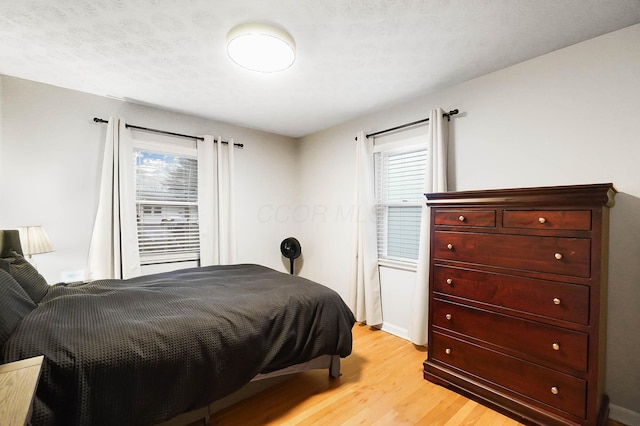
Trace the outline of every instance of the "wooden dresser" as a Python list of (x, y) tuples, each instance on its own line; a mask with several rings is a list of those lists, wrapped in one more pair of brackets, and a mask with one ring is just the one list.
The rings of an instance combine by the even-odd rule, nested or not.
[(524, 423), (551, 425), (597, 425), (606, 423), (608, 415), (608, 399), (604, 392), (609, 210), (616, 192), (611, 184), (565, 186), (426, 194), (431, 211), (431, 254), (429, 304), (429, 355), (424, 364), (424, 378), (470, 395)]

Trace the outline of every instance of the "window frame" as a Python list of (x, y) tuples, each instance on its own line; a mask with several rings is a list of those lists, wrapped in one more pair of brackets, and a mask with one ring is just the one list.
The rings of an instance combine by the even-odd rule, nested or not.
[[(161, 206), (165, 205), (178, 206), (177, 202), (164, 203), (161, 201), (148, 201), (141, 203), (138, 198), (136, 162), (135, 158), (138, 151), (148, 152), (155, 154), (161, 154), (185, 157), (198, 161), (198, 155), (195, 141), (184, 140), (156, 141), (137, 139), (133, 139), (133, 178), (134, 208), (137, 214), (140, 204), (145, 205)], [(140, 262), (142, 268), (153, 268), (176, 263), (199, 263), (200, 255), (200, 227), (198, 218), (197, 235), (198, 247), (196, 255), (192, 252), (186, 253), (170, 253), (145, 256), (140, 246), (138, 220), (136, 217), (136, 237), (138, 237)], [(196, 201), (180, 203), (179, 204), (189, 208), (195, 208), (197, 215), (198, 209), (198, 200), (196, 196)], [(196, 194), (197, 192), (197, 169), (196, 167)]]
[[(375, 205), (376, 209), (376, 230), (378, 254), (378, 266), (387, 266), (410, 271), (415, 271), (417, 267), (418, 259), (390, 256), (386, 254), (382, 254), (380, 247), (381, 239), (384, 240), (385, 250), (386, 252), (387, 236), (386, 228), (383, 236), (380, 235), (381, 226), (381, 222), (384, 222), (388, 215), (380, 216), (380, 208), (397, 207), (405, 208), (416, 207), (424, 208), (425, 200), (420, 200), (416, 197), (415, 201), (399, 202), (381, 201), (379, 197), (380, 193), (379, 182), (379, 165), (376, 156), (382, 154), (387, 154), (393, 152), (398, 154), (419, 151), (425, 152), (425, 174), (429, 165), (428, 159), (429, 153), (425, 135), (397, 137), (390, 141), (386, 142), (376, 139), (373, 151), (374, 155), (375, 191), (376, 201)], [(419, 238), (421, 225), (419, 222), (418, 229), (418, 245), (416, 248), (419, 252)], [(422, 214), (422, 210), (420, 210), (420, 219)]]

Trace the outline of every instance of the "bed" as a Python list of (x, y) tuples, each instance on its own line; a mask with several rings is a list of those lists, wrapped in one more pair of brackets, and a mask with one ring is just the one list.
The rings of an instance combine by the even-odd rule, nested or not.
[(1, 362), (5, 363), (40, 355), (45, 357), (33, 409), (32, 425), (151, 425), (178, 418), (185, 413), (206, 411), (211, 403), (231, 394), (253, 380), (307, 368), (329, 368), (332, 376), (339, 375), (339, 359), (351, 354), (354, 317), (337, 293), (317, 283), (257, 265), (247, 264), (193, 268), (123, 280), (101, 280), (88, 283), (49, 285), (22, 257), (17, 231), (0, 231)]

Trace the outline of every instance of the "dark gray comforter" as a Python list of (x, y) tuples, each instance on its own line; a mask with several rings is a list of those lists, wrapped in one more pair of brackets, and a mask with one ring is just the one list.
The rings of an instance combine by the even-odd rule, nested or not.
[(2, 349), (2, 362), (8, 362), (43, 354), (45, 360), (34, 406), (33, 425), (148, 425), (168, 419), (179, 413), (203, 406), (236, 390), (257, 375), (306, 361), (323, 354), (349, 355), (352, 347), (351, 330), (354, 323), (353, 315), (337, 293), (323, 285), (256, 265), (231, 265), (188, 269), (125, 280), (104, 280), (75, 286), (62, 284), (53, 286), (35, 309), (25, 317)]

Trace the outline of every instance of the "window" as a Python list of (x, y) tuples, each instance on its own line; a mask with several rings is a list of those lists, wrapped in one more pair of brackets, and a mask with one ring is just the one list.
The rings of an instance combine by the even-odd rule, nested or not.
[(191, 152), (164, 152), (154, 149), (136, 147), (134, 153), (135, 195), (138, 240), (141, 265), (147, 265), (183, 261), (198, 260), (200, 251), (198, 217), (198, 165), (197, 156)]
[(378, 259), (385, 259), (416, 263), (418, 258), (422, 209), (424, 202), (424, 179), (426, 171), (427, 157), (426, 148), (414, 146), (410, 148), (377, 149), (375, 155), (377, 232), (378, 240)]

